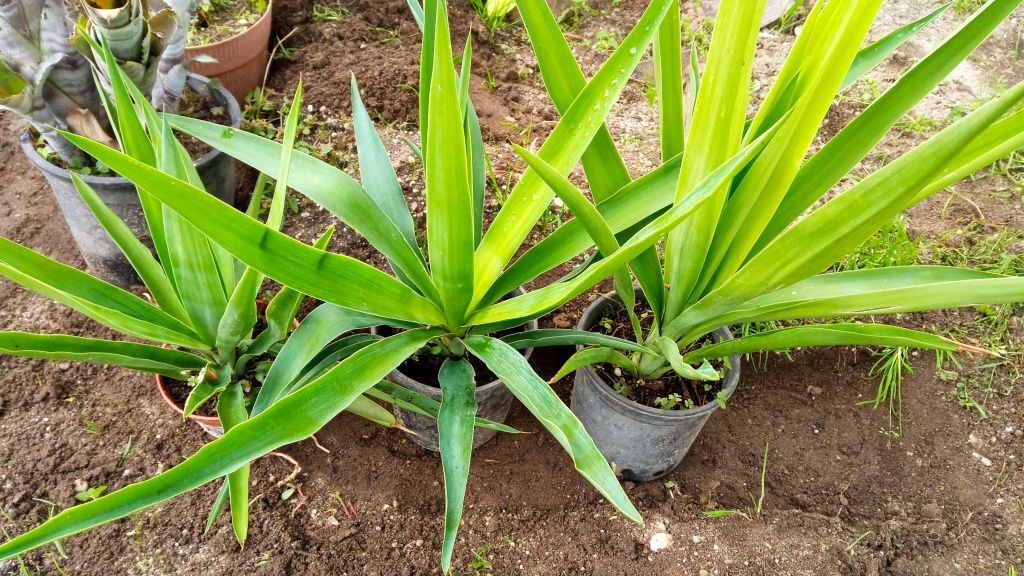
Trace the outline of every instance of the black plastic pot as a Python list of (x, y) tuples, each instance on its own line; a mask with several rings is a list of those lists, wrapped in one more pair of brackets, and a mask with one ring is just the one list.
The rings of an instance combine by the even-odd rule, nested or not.
[[(510, 410), (514, 396), (500, 379), (476, 387), (477, 417), (504, 424)], [(393, 411), (400, 424), (411, 432), (410, 436), (419, 446), (435, 452), (439, 451), (437, 423), (435, 419), (394, 406)], [(398, 369), (388, 375), (387, 380), (393, 383), (438, 401), (441, 401), (441, 390), (436, 387), (420, 382), (404, 374)], [(475, 428), (473, 448), (478, 448), (494, 437), (498, 432), (491, 429)], [(524, 325), (523, 330), (536, 330), (538, 326), (536, 321), (532, 320)], [(522, 350), (524, 357), (530, 359), (533, 349)], [(523, 289), (518, 289), (509, 296), (524, 294)]]
[[(73, 185), (68, 171), (50, 163), (37, 152), (31, 139), (26, 131), (20, 138), (23, 151), (30, 161), (43, 173), (50, 185), (77, 245), (90, 270), (99, 277), (126, 288), (139, 282), (137, 274), (116, 244), (91, 212)], [(119, 177), (82, 176), (83, 180), (92, 187), (107, 206), (124, 221), (137, 237), (150, 246), (151, 238), (135, 186), (129, 180)], [(197, 162), (196, 167), (209, 193), (230, 204), (235, 203), (235, 159), (214, 149)], [(241, 112), (236, 99), (224, 87), (211, 85), (207, 78), (190, 74), (189, 85), (195, 90), (213, 89), (213, 100), (227, 110), (234, 128), (240, 126)]]
[[(589, 365), (577, 371), (571, 396), (571, 408), (593, 439), (598, 448), (622, 479), (634, 481), (646, 481), (658, 478), (670, 472), (679, 465), (709, 418), (720, 406), (715, 402), (689, 410), (663, 410), (639, 404), (620, 395)], [(579, 330), (589, 330), (616, 307), (621, 305), (616, 297), (612, 294), (600, 298), (586, 310), (578, 326)], [(725, 376), (724, 386), (730, 399), (736, 389), (740, 375), (740, 356), (731, 356), (731, 369)], [(720, 328), (711, 335), (715, 341), (732, 340), (732, 335), (727, 328)], [(637, 299), (642, 302), (643, 295), (638, 290)]]

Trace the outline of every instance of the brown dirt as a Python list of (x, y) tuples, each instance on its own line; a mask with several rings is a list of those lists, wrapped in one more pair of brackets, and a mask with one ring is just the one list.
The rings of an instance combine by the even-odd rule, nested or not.
[[(727, 409), (713, 416), (683, 464), (663, 481), (625, 486), (648, 522), (643, 527), (626, 523), (576, 473), (562, 449), (518, 403), (509, 424), (530, 434), (500, 437), (475, 452), (465, 520), (455, 558), (457, 574), (635, 576), (663, 574), (904, 576), (1005, 575), (1010, 564), (1024, 565), (1024, 484), (1021, 480), (1023, 396), (1007, 375), (997, 375), (984, 420), (960, 406), (954, 385), (936, 376), (930, 355), (919, 356), (904, 385), (905, 435), (891, 435), (885, 411), (855, 406), (874, 395), (875, 382), (865, 377), (874, 359), (862, 350), (797, 351), (791, 362), (775, 355), (746, 361), (739, 389)], [(440, 461), (401, 434), (343, 415), (317, 434), (329, 455), (308, 441), (284, 449), (302, 464), (303, 473), (293, 482), (302, 489), (283, 502), (281, 481), (291, 467), (272, 457), (254, 464), (251, 539), (240, 551), (224, 518), (205, 538), (202, 527), (216, 488), (210, 486), (114, 524), (66, 540), (67, 560), (48, 548), (25, 555), (25, 562), (40, 574), (209, 575), (244, 572), (271, 576), (301, 574), (437, 574), (443, 508)], [(75, 480), (115, 489), (161, 472), (201, 447), (207, 436), (166, 408), (149, 377), (118, 369), (6, 358), (0, 360), (0, 495), (6, 531), (18, 533), (46, 518), (52, 501), (59, 509), (74, 505)], [(340, 23), (311, 25), (310, 1), (299, 1), (278, 20), (279, 31), (308, 25), (292, 42), (300, 48), (294, 61), (279, 63), (271, 83), (276, 88), (292, 87), (302, 73), (313, 105), (342, 115), (347, 109), (348, 73), (354, 70), (362, 81), (368, 106), (392, 122), (413, 122), (414, 95), (395, 87), (414, 80), (418, 35), (399, 0), (347, 2), (352, 16)], [(21, 156), (13, 128), (0, 141), (0, 234), (61, 260), (82, 267), (44, 181)], [(114, 337), (110, 331), (5, 281), (0, 283), (0, 328)], [(535, 73), (501, 82), (488, 134), (501, 170), (518, 170), (500, 140), (504, 115), (522, 128), (548, 108)], [(657, 142), (650, 138), (652, 122), (640, 85), (630, 85), (611, 125), (637, 170), (649, 168)], [(993, 176), (957, 188), (986, 214), (989, 225), (1024, 229), (1019, 192), (1007, 199), (999, 194), (1008, 184)], [(978, 214), (959, 196), (951, 204), (962, 208), (943, 213), (944, 195), (911, 211), (916, 233), (929, 234), (960, 226)], [(641, 1), (590, 3), (609, 12), (586, 16), (580, 38), (633, 21)], [(481, 62), (507, 63), (497, 71), (531, 66), (520, 37), (514, 30), (502, 32), (494, 56), (477, 42)], [(759, 493), (761, 457), (767, 443), (769, 452), (762, 517), (707, 519), (705, 510), (718, 507), (748, 510)], [(308, 242), (331, 220), (321, 209), (303, 202), (288, 230)], [(1006, 34), (984, 49), (978, 61), (1000, 61), (999, 75), (1020, 79), (1020, 64), (1002, 62), (1013, 49), (1015, 35)], [(333, 248), (383, 267), (383, 260), (341, 226)], [(544, 321), (544, 325), (573, 326), (581, 309), (596, 297), (597, 289)], [(945, 325), (976, 320), (975, 311), (906, 317), (905, 322)], [(572, 350), (539, 350), (532, 361), (549, 377)], [(886, 8), (893, 22), (931, 7), (938, 2), (917, 0)], [(403, 162), (400, 176), (423, 217), (415, 167)], [(408, 155), (398, 138), (414, 132), (398, 124), (387, 132), (386, 144), (400, 160)], [(647, 543), (654, 532), (669, 532), (675, 541), (668, 550), (652, 553)], [(463, 37), (470, 18), (460, 3), (452, 3), (457, 37)], [(599, 57), (582, 40), (578, 50), (589, 72)], [(375, 28), (398, 30), (400, 41), (382, 43)], [(764, 45), (784, 47), (786, 41), (768, 33)], [(944, 30), (954, 29), (958, 21), (952, 14), (941, 21)], [(568, 400), (568, 382), (555, 387)], [(768, 57), (760, 64), (770, 70), (777, 61)], [(535, 135), (550, 129), (539, 121)]]

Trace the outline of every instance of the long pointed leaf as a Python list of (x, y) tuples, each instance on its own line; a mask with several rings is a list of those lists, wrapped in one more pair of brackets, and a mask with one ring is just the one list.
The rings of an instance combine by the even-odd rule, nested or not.
[(475, 391), (474, 371), (471, 364), (465, 359), (456, 361), (447, 358), (441, 368), (438, 377), (442, 392), (441, 404), (437, 420), (439, 445), (444, 476), (445, 502), (445, 515), (441, 570), (447, 574), (450, 570), (455, 542), (463, 511), (465, 494), (469, 475), (474, 436), (474, 421), (477, 410)]
[(636, 522), (642, 522), (642, 518), (623, 490), (611, 468), (577, 418), (546, 383), (533, 370), (519, 352), (499, 340), (483, 336), (472, 336), (465, 341), (467, 348), (485, 363), (489, 369), (497, 375), (525, 406), (545, 427), (573, 459), (576, 469), (611, 503), (628, 518)]
[(313, 383), (281, 400), (262, 414), (232, 428), (221, 438), (209, 443), (188, 459), (158, 476), (126, 487), (90, 502), (64, 510), (41, 525), (0, 545), (0, 559), (14, 556), (170, 499), (230, 473), (251, 461), (281, 446), (307, 438), (336, 416), (364, 391), (377, 383), (429, 340), (440, 333), (435, 330), (416, 329), (405, 332), (372, 345), (356, 353)]

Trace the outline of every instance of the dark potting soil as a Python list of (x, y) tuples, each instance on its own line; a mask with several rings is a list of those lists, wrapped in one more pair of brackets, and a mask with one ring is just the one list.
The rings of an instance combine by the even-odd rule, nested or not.
[[(228, 109), (216, 102), (206, 90), (197, 91), (187, 86), (179, 103), (179, 115), (224, 125), (230, 125), (230, 119)], [(198, 161), (213, 149), (205, 143), (182, 132), (176, 132), (176, 136), (186, 149), (194, 161)]]
[[(608, 364), (598, 364), (593, 366), (600, 377), (617, 393), (630, 400), (649, 407), (677, 410), (697, 408), (716, 401), (716, 396), (723, 389), (724, 379), (712, 382), (701, 382), (683, 378), (671, 371), (661, 378), (653, 379), (632, 376), (620, 370), (616, 375), (616, 367)], [(635, 337), (631, 322), (625, 307), (617, 302), (615, 308), (601, 319), (592, 331), (632, 341)], [(638, 304), (635, 310), (645, 334), (653, 324), (653, 315), (647, 306)], [(674, 394), (681, 399), (670, 408), (658, 404), (660, 400), (666, 399)], [(712, 341), (709, 334), (692, 345), (691, 349), (698, 348)], [(709, 361), (721, 375), (725, 365), (719, 360)]]
[[(172, 399), (179, 408), (184, 407), (189, 395), (193, 389), (188, 382), (171, 378), (165, 376), (163, 379), (166, 390)], [(211, 398), (197, 409), (194, 413), (195, 415), (213, 417), (217, 416), (216, 405), (216, 398)]]
[(209, 8), (200, 7), (196, 11), (190, 26), (188, 38), (188, 46), (208, 45), (229, 39), (243, 32), (257, 22), (267, 8), (268, 0), (218, 0), (211, 2)]
[[(447, 356), (435, 354), (424, 348), (405, 361), (399, 366), (398, 370), (408, 377), (421, 383), (436, 388), (440, 388), (438, 374)], [(487, 385), (499, 379), (488, 367), (485, 363), (468, 352), (464, 357), (473, 367), (475, 375), (476, 386)], [(491, 333), (491, 337), (498, 338), (524, 330), (522, 327)], [(394, 329), (387, 327), (380, 327), (377, 332), (383, 336), (389, 336), (397, 333)]]

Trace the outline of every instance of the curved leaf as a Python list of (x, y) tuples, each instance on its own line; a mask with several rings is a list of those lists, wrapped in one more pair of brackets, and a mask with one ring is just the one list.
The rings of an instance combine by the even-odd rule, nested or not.
[(466, 347), (492, 370), (524, 405), (546, 428), (572, 458), (577, 470), (612, 504), (629, 519), (641, 524), (642, 518), (623, 490), (610, 467), (578, 419), (543, 380), (536, 374), (519, 352), (499, 340), (483, 336), (473, 336), (465, 340)]

